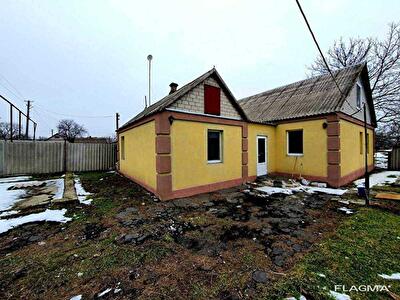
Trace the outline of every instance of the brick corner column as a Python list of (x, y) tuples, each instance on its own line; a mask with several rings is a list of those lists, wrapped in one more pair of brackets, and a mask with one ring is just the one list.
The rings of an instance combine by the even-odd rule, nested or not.
[(156, 115), (155, 120), (155, 127), (156, 169), (156, 186), (157, 184), (156, 190), (157, 194), (161, 200), (165, 200), (170, 199), (172, 192), (172, 178), (171, 153), (170, 122), (168, 113), (163, 112)]
[(327, 126), (326, 130), (327, 134), (327, 160), (328, 164), (327, 166), (328, 184), (334, 187), (340, 187), (341, 169), (340, 136), (340, 120), (338, 114), (335, 114), (327, 116)]
[(242, 126), (242, 181), (244, 182), (248, 181), (248, 124), (246, 123), (245, 122)]

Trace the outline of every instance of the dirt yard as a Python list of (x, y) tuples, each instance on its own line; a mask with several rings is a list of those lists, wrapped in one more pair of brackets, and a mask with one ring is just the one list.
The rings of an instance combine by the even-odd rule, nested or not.
[[(306, 254), (315, 252), (326, 240), (335, 239), (338, 226), (356, 217), (358, 208), (350, 204), (346, 206), (356, 211), (355, 215), (337, 209), (344, 204), (330, 199), (340, 200), (337, 196), (319, 193), (309, 194), (300, 192), (292, 195), (277, 194), (267, 197), (260, 197), (243, 193), (245, 186), (168, 202), (160, 202), (139, 186), (116, 174), (108, 173), (88, 173), (79, 175), (84, 188), (92, 194), (93, 202), (89, 205), (74, 202), (62, 203), (72, 221), (65, 223), (37, 222), (17, 227), (0, 235), (0, 299), (69, 299), (81, 295), (82, 299), (279, 299), (302, 293), (314, 300), (312, 290), (308, 295), (303, 285), (297, 283), (288, 288), (283, 286), (304, 260)], [(62, 205), (47, 203), (49, 207)]]

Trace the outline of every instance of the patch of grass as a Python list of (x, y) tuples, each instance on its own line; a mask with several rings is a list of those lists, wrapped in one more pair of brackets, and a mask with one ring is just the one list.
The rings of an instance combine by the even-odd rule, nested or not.
[(92, 203), (94, 206), (96, 210), (96, 213), (98, 213), (102, 215), (105, 215), (114, 214), (113, 209), (114, 209), (118, 207), (118, 203), (110, 199), (102, 198), (94, 198), (93, 203)]
[[(305, 257), (284, 280), (280, 281), (271, 288), (267, 288), (261, 298), (266, 299), (284, 298), (289, 295), (295, 295), (302, 291), (306, 291), (313, 298), (326, 299), (328, 290), (334, 290), (334, 285), (344, 285), (348, 288), (361, 285), (390, 285), (392, 292), (400, 294), (400, 282), (388, 281), (381, 278), (377, 274), (391, 274), (399, 271), (400, 259), (400, 253), (399, 249), (400, 243), (400, 216), (392, 213), (370, 208), (363, 208), (355, 215), (348, 219), (338, 229), (336, 235), (324, 241), (312, 252)], [(347, 292), (352, 299), (385, 299), (386, 295), (369, 292)], [(322, 272), (326, 277), (319, 276)]]
[(393, 186), (389, 185), (383, 185), (381, 186), (373, 186), (371, 190), (378, 192), (389, 192), (400, 193), (400, 187)]

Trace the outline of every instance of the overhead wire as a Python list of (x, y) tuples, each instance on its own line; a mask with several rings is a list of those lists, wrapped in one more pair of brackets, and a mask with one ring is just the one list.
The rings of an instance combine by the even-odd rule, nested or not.
[(340, 87), (327, 62), (321, 49), (314, 33), (303, 10), (300, 4), (299, 0), (295, 0), (310, 33), (316, 46), (325, 65), (325, 66), (333, 80), (337, 88), (344, 99), (345, 102), (354, 110), (355, 110), (355, 113), (351, 114), (353, 115), (359, 112), (362, 109), (354, 108), (352, 104), (348, 102), (345, 95), (340, 88)]

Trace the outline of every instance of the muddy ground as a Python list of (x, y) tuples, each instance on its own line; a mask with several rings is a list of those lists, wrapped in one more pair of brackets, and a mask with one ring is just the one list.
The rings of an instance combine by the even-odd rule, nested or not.
[(343, 204), (331, 200), (332, 195), (299, 193), (292, 195), (276, 195), (265, 198), (249, 195), (242, 192), (246, 186), (161, 203), (142, 188), (117, 174), (101, 173), (81, 174), (81, 180), (85, 189), (93, 194), (93, 204), (88, 206), (77, 203), (63, 203), (73, 221), (66, 224), (50, 223), (27, 224), (0, 235), (0, 299), (26, 298), (68, 299), (76, 295), (82, 295), (84, 299), (241, 299), (274, 298), (274, 285), (284, 278), (298, 260), (324, 238), (332, 234), (346, 215), (338, 210)]

